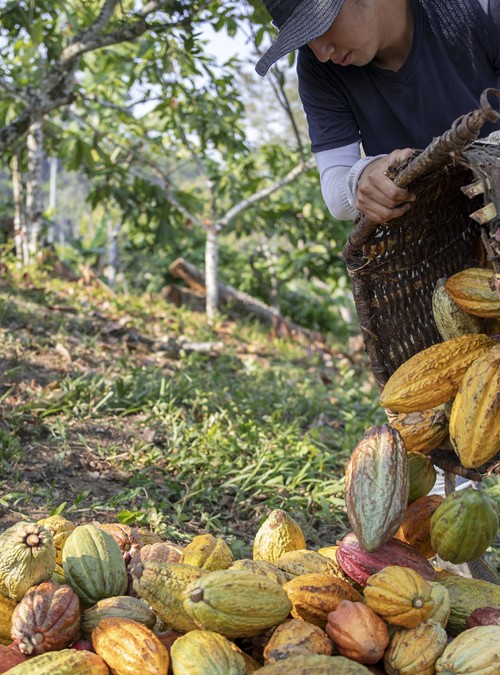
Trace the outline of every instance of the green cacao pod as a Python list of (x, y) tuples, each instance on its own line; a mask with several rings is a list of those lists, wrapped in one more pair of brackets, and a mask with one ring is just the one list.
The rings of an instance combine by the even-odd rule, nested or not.
[(496, 675), (500, 672), (500, 626), (479, 626), (465, 631), (452, 640), (436, 663), (436, 673), (459, 675), (465, 674)]
[(246, 675), (246, 665), (243, 656), (235, 650), (234, 645), (225, 637), (215, 632), (206, 630), (193, 630), (175, 640), (171, 648), (171, 663), (175, 675)]
[(281, 586), (291, 578), (291, 575), (287, 574), (277, 567), (274, 564), (264, 560), (240, 559), (239, 560), (235, 560), (229, 569), (240, 570), (244, 570), (258, 575), (267, 577), (280, 584)]
[(89, 637), (96, 626), (105, 618), (125, 618), (133, 620), (150, 628), (155, 626), (157, 618), (145, 602), (141, 599), (127, 596), (117, 596), (100, 600), (96, 605), (84, 611), (81, 617), (81, 632), (85, 637)]
[(372, 426), (363, 436), (354, 449), (346, 468), (345, 497), (347, 514), (353, 530), (365, 551), (374, 552), (391, 539), (398, 529), (404, 517), (409, 495), (407, 452), (400, 433), (389, 425)]
[(112, 536), (93, 525), (89, 524), (77, 527), (70, 535), (66, 541), (63, 550), (63, 568), (66, 583), (71, 586), (80, 598), (83, 604), (88, 607), (94, 605), (101, 599), (125, 594), (128, 584), (126, 568), (119, 546)]
[(432, 297), (432, 305), (433, 317), (439, 332), (443, 340), (447, 340), (467, 334), (472, 333), (480, 333), (484, 332), (484, 322), (480, 317), (474, 316), (460, 307), (453, 299), (446, 289), (446, 278), (441, 278), (436, 283)]
[(439, 583), (447, 589), (450, 601), (450, 613), (446, 628), (449, 635), (453, 636), (457, 635), (466, 629), (466, 623), (467, 619), (474, 610), (483, 607), (489, 607), (495, 609), (500, 609), (500, 586), (486, 581), (453, 575), (440, 578)]
[(33, 586), (49, 580), (54, 572), (56, 560), (56, 550), (52, 536), (45, 528), (37, 524), (21, 521), (4, 531), (0, 536), (0, 594), (10, 598), (16, 601), (20, 601), (27, 591)]
[(282, 622), (287, 618), (292, 606), (287, 594), (279, 584), (265, 577), (261, 577), (249, 572), (237, 570), (223, 570), (210, 573), (194, 582), (187, 588), (184, 597), (184, 608), (196, 624), (201, 628), (214, 631), (231, 638), (254, 636)]
[(409, 480), (409, 490), (408, 503), (410, 504), (422, 497), (427, 495), (432, 489), (436, 481), (436, 471), (431, 461), (424, 455), (419, 452), (408, 452), (408, 458)]
[(192, 583), (208, 573), (204, 570), (188, 565), (177, 563), (158, 562), (147, 560), (139, 567), (135, 568), (133, 575), (133, 587), (136, 593), (148, 603), (154, 611), (165, 623), (176, 631), (185, 632), (195, 629), (197, 625), (183, 607), (183, 595), (187, 587)]
[(258, 672), (265, 675), (369, 675), (371, 671), (365, 666), (352, 660), (342, 656), (337, 656), (315, 655), (303, 655), (290, 657), (272, 664), (264, 666)]
[(431, 516), (431, 546), (442, 559), (457, 564), (476, 560), (482, 555), (495, 539), (498, 529), (498, 516), (495, 503), (484, 491), (468, 488), (450, 493)]
[(53, 651), (31, 658), (8, 671), (10, 675), (109, 675), (109, 670), (105, 662), (101, 657), (94, 653), (87, 650), (65, 649), (58, 651)]

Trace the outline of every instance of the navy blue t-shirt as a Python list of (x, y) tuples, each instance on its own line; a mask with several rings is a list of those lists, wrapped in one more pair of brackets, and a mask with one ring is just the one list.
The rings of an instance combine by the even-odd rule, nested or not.
[[(371, 63), (363, 67), (351, 66), (343, 67), (332, 62), (320, 63), (307, 45), (300, 49), (297, 66), (300, 95), (307, 118), (313, 153), (338, 148), (361, 140), (368, 156), (388, 153), (395, 149), (409, 147), (423, 149), (435, 137), (445, 132), (456, 118), (478, 107), (481, 93), (488, 87), (500, 88), (500, 0), (490, 0), (489, 15), (485, 13), (477, 0), (411, 0), (414, 22), (414, 36), (410, 53), (405, 63), (398, 72), (382, 69)], [(488, 124), (483, 127), (481, 135), (486, 135), (500, 126)]]

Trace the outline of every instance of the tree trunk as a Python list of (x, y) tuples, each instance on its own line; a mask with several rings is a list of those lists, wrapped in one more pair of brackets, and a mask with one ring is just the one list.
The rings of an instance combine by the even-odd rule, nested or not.
[(213, 322), (217, 313), (219, 299), (217, 278), (218, 274), (218, 247), (217, 232), (214, 225), (207, 230), (207, 234), (205, 252), (205, 277), (206, 299), (206, 311), (208, 323)]
[(115, 289), (119, 255), (118, 252), (118, 242), (119, 224), (115, 228), (111, 219), (108, 219), (107, 226), (108, 263), (106, 267), (106, 280), (111, 289)]
[(55, 240), (55, 221), (57, 198), (57, 177), (58, 159), (55, 157), (51, 157), (49, 161), (50, 167), (49, 196), (49, 209), (51, 222), (50, 222), (47, 234), (47, 243), (52, 244)]
[(26, 221), (24, 203), (24, 189), (22, 171), (22, 152), (21, 148), (17, 148), (12, 158), (12, 182), (14, 209), (14, 237), (16, 256), (19, 264), (23, 266), (27, 265), (29, 261), (29, 257), (27, 241)]
[(43, 143), (42, 120), (40, 118), (31, 124), (27, 137), (28, 165), (28, 172), (26, 196), (26, 211), (28, 243), (28, 248), (30, 261), (35, 259), (38, 248), (39, 240), (42, 224), (43, 203), (42, 199), (41, 182), (41, 176), (43, 156)]

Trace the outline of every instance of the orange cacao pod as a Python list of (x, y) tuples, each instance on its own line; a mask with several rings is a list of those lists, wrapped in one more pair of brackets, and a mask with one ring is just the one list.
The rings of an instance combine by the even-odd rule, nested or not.
[(457, 305), (470, 314), (481, 317), (492, 318), (500, 316), (500, 297), (493, 287), (494, 271), (484, 268), (470, 268), (461, 271), (447, 279), (445, 283), (445, 288)]
[(339, 654), (358, 662), (366, 664), (375, 664), (381, 659), (389, 642), (389, 634), (385, 622), (371, 609), (363, 603), (346, 600), (342, 600), (334, 611), (329, 613), (326, 628), (326, 632), (334, 643)]
[(413, 547), (421, 553), (428, 559), (434, 557), (435, 553), (431, 545), (431, 536), (430, 521), (433, 514), (438, 507), (443, 501), (443, 497), (439, 495), (428, 495), (419, 498), (408, 506), (404, 519), (400, 527), (396, 533), (395, 538)]

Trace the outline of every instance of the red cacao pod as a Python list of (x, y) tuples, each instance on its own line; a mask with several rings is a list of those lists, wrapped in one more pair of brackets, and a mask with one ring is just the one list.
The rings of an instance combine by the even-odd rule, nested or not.
[(467, 619), (466, 624), (467, 628), (473, 628), (477, 626), (492, 625), (500, 625), (500, 609), (498, 609), (487, 607), (479, 608), (473, 611)]
[(20, 652), (16, 646), (11, 644), (12, 645), (6, 646), (0, 645), (0, 674), (7, 672), (15, 666), (27, 660), (27, 657)]
[(365, 586), (369, 577), (384, 568), (391, 565), (397, 565), (411, 568), (420, 574), (425, 580), (432, 581), (436, 580), (436, 573), (430, 562), (416, 549), (400, 541), (393, 539), (386, 543), (375, 552), (368, 552), (364, 550), (354, 533), (348, 533), (339, 544), (336, 554), (337, 560), (342, 569), (350, 578), (361, 586)]

